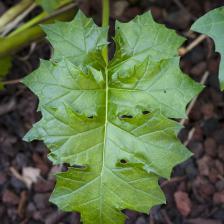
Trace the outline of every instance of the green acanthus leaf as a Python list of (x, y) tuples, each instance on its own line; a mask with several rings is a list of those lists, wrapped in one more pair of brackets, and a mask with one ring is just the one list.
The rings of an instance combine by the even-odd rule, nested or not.
[(224, 36), (224, 7), (220, 7), (210, 11), (206, 14), (200, 18), (192, 25), (191, 29), (194, 31), (205, 34), (209, 36), (213, 39), (215, 43), (216, 49), (220, 54), (221, 55), (221, 59), (219, 71), (219, 78), (220, 82), (221, 90), (224, 90), (224, 59), (223, 61), (224, 53), (224, 40), (223, 42)]
[(84, 224), (123, 224), (126, 217), (121, 211), (125, 208), (147, 213), (152, 206), (166, 202), (158, 183), (159, 176), (169, 178), (173, 166), (187, 159), (191, 154), (180, 142), (176, 136), (181, 126), (169, 118), (180, 118), (185, 117), (185, 107), (192, 97), (199, 93), (202, 87), (194, 82), (179, 69), (179, 59), (176, 54), (178, 48), (184, 40), (173, 31), (154, 22), (149, 12), (137, 17), (129, 23), (116, 23), (116, 52), (113, 60), (107, 65), (102, 56), (102, 50), (107, 43), (107, 30), (97, 26), (80, 12), (72, 22), (45, 26), (48, 37), (55, 50), (53, 59), (49, 61), (41, 61), (40, 68), (27, 77), (22, 81), (40, 98), (39, 109), (42, 113), (42, 119), (34, 125), (24, 138), (29, 141), (36, 139), (43, 140), (50, 150), (49, 157), (55, 164), (66, 163), (70, 165), (68, 171), (57, 174), (57, 184), (50, 200), (61, 209), (67, 211), (79, 211)]

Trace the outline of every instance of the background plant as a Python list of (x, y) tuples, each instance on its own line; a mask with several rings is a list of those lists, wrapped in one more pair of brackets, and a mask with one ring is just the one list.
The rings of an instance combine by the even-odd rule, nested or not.
[(224, 44), (223, 40), (224, 36), (224, 7), (220, 7), (213, 10), (209, 12), (205, 15), (198, 19), (193, 25), (191, 29), (198, 32), (205, 34), (213, 38), (214, 42), (215, 40), (216, 50), (220, 53), (221, 57), (221, 61), (220, 63), (219, 74), (220, 84), (221, 90), (224, 90), (224, 63), (223, 59), (224, 51)]
[[(66, 0), (60, 1), (53, 0), (49, 1), (41, 0), (33, 1), (35, 0), (22, 0), (22, 1), (4, 13), (0, 18), (0, 63), (1, 67), (0, 78), (0, 85), (3, 86), (3, 83), (1, 82), (9, 71), (11, 67), (12, 55), (20, 49), (25, 46), (26, 46), (32, 42), (36, 41), (44, 36), (44, 33), (39, 26), (40, 23), (50, 23), (56, 20), (68, 20), (72, 18), (75, 13), (74, 8), (76, 4), (70, 0)], [(22, 24), (23, 19), (39, 5), (45, 10), (30, 20)], [(62, 8), (60, 7), (65, 6)]]

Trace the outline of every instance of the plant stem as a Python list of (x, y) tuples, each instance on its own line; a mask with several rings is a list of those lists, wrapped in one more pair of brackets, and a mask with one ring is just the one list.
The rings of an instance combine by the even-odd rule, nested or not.
[(57, 10), (53, 12), (49, 15), (48, 13), (44, 11), (42, 12), (38, 15), (22, 25), (8, 35), (8, 36), (12, 36), (19, 33), (20, 32), (22, 32), (29, 28), (34, 26), (35, 25), (39, 24), (51, 17), (55, 16), (62, 13), (63, 11), (67, 11), (68, 10), (72, 7), (73, 9), (74, 5), (78, 5), (77, 4), (76, 2), (73, 3), (60, 5), (60, 8)]
[(5, 25), (6, 25), (19, 15), (21, 13), (33, 4), (33, 0), (22, 0), (22, 1), (13, 7), (11, 8), (5, 13), (0, 17), (0, 32), (4, 29)]
[(1, 84), (6, 85), (8, 85), (17, 84), (21, 82), (21, 79), (16, 79), (14, 80), (2, 81)]
[[(42, 30), (39, 26), (40, 25), (36, 25), (34, 26), (29, 28), (24, 32), (20, 32), (12, 36), (7, 37), (0, 40), (0, 57), (4, 57), (5, 55), (9, 55), (34, 41), (35, 41), (44, 36), (44, 32)], [(72, 4), (72, 7), (68, 8), (64, 11), (63, 12), (61, 8), (60, 10), (60, 14), (56, 13), (53, 15), (48, 17), (46, 20), (44, 18), (44, 23), (51, 23), (55, 21), (56, 20), (60, 20), (65, 21), (69, 20), (73, 18), (76, 11), (74, 9), (76, 5), (77, 4)]]
[(12, 21), (5, 26), (3, 31), (2, 34), (3, 37), (7, 35), (10, 31), (17, 27), (20, 22), (37, 6), (36, 3), (34, 3), (31, 5), (19, 15)]
[(201, 35), (197, 37), (194, 41), (190, 43), (187, 47), (183, 47), (179, 49), (179, 54), (180, 56), (184, 56), (185, 55), (197, 46), (203, 41), (207, 38), (207, 36), (203, 34), (201, 34)]
[(24, 24), (22, 25), (18, 28), (9, 34), (8, 36), (14, 36), (14, 35), (24, 31), (29, 28), (35, 25), (36, 25), (47, 16), (47, 13), (45, 12), (43, 12), (41, 13), (35, 17)]
[[(110, 11), (109, 0), (102, 0), (103, 9), (102, 18), (102, 26), (104, 27), (108, 27), (109, 23), (109, 17)], [(106, 46), (103, 50), (103, 56), (106, 62), (107, 65), (108, 63), (108, 47)]]

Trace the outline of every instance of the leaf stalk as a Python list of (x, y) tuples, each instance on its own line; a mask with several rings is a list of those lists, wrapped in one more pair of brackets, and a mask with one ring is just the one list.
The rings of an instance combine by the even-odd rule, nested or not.
[[(104, 27), (108, 27), (109, 23), (109, 21), (110, 7), (109, 0), (102, 0), (103, 11), (102, 14), (102, 26)], [(106, 46), (103, 50), (103, 56), (106, 62), (107, 65), (108, 63), (108, 46)]]
[(65, 9), (60, 9), (48, 17), (42, 19), (40, 16), (36, 21), (32, 21), (33, 24), (28, 24), (31, 25), (35, 25), (30, 27), (29, 26), (24, 28), (17, 33), (17, 32), (12, 35), (12, 33), (10, 36), (1, 39), (0, 56), (0, 58), (13, 53), (17, 51), (23, 47), (26, 46), (32, 42), (37, 40), (41, 38), (45, 35), (41, 28), (40, 28), (38, 24), (41, 23), (51, 23), (57, 20), (65, 21), (69, 20), (73, 18), (76, 12), (77, 11), (73, 9), (76, 7), (76, 4), (71, 4), (70, 6), (66, 6)]
[(22, 0), (22, 1), (13, 7), (11, 8), (3, 14), (0, 18), (0, 32), (4, 29), (5, 25), (6, 25), (16, 18), (19, 15), (33, 4), (33, 0)]

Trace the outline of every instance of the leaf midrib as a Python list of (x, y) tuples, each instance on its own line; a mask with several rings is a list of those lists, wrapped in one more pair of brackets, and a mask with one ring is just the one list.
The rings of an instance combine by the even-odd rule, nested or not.
[(102, 196), (103, 188), (102, 190), (103, 184), (102, 182), (104, 170), (105, 164), (105, 152), (107, 137), (106, 139), (107, 134), (108, 116), (108, 94), (109, 90), (108, 81), (108, 70), (106, 65), (105, 70), (105, 122), (104, 127), (105, 125), (104, 136), (104, 141), (102, 153), (102, 167), (100, 177), (100, 224), (101, 224), (102, 218), (103, 195)]

